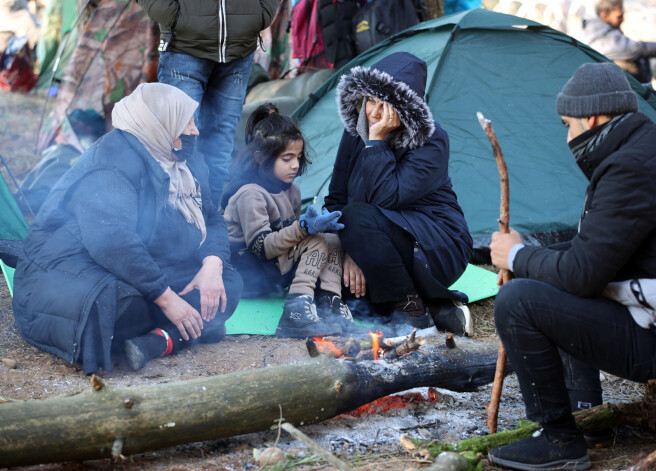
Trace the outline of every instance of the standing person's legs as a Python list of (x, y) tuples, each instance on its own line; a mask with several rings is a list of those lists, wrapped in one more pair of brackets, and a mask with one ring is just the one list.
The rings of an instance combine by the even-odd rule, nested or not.
[(644, 382), (656, 374), (656, 336), (636, 324), (625, 307), (605, 298), (579, 298), (540, 281), (516, 279), (503, 286), (495, 302), (495, 319), (498, 331), (520, 384), (528, 418), (540, 422), (544, 432), (512, 444), (491, 450), (490, 457), (492, 462), (518, 469), (529, 469), (536, 465), (563, 466), (563, 469), (586, 469), (590, 466), (585, 442), (577, 430), (571, 411), (559, 348), (573, 357), (595, 367), (619, 376)]
[(341, 222), (346, 226), (339, 233), (344, 251), (350, 255), (363, 272), (367, 282), (367, 291), (372, 302), (377, 303), (394, 302), (407, 299), (407, 296), (418, 294), (410, 274), (412, 264), (414, 242), (411, 235), (387, 219), (375, 206), (364, 203), (353, 203), (343, 207)]
[[(200, 120), (200, 109), (210, 76), (217, 62), (206, 59), (197, 58), (193, 56), (183, 53), (169, 52), (160, 52), (158, 71), (158, 82), (174, 86), (183, 91), (194, 100), (200, 104), (194, 114), (194, 118), (201, 137), (203, 134), (203, 129)], [(198, 150), (198, 142), (195, 149)]]
[(223, 187), (228, 174), (228, 167), (230, 163), (236, 129), (240, 120), (253, 60), (253, 53), (243, 58), (227, 63), (216, 63), (208, 79), (207, 85), (200, 108), (200, 134), (198, 138), (197, 149), (204, 155), (209, 171), (209, 178), (213, 202), (218, 206)]

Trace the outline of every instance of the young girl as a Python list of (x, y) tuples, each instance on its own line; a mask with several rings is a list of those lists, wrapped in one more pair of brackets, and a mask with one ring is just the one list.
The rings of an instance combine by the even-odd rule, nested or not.
[(302, 173), (309, 162), (306, 156), (303, 136), (291, 118), (280, 114), (274, 104), (268, 103), (258, 107), (250, 116), (246, 125), (246, 147), (235, 160), (221, 198), (221, 204), (227, 224), (233, 263), (245, 279), (245, 295), (255, 297), (273, 293), (289, 286), (283, 314), (276, 331), (276, 336), (297, 338), (340, 334), (352, 321), (351, 313), (341, 298), (342, 252), (338, 236), (330, 233), (345, 227), (337, 221), (341, 215), (339, 211), (319, 213), (312, 204), (302, 216), (300, 188), (292, 181)]

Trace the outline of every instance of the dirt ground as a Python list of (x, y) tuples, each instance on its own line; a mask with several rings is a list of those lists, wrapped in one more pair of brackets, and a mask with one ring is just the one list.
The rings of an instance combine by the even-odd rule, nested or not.
[[(453, 393), (441, 390), (440, 402), (420, 405), (402, 412), (386, 412), (370, 418), (336, 418), (302, 429), (312, 438), (356, 469), (402, 471), (419, 468), (429, 463), (404, 452), (397, 438), (406, 430), (411, 430), (418, 437), (452, 440), (479, 436), (486, 433), (485, 406), (490, 396), (491, 386), (487, 385), (475, 393)], [(214, 345), (199, 345), (177, 355), (152, 361), (137, 373), (120, 364), (113, 371), (101, 373), (104, 382), (114, 386), (137, 386), (172, 382), (292, 363), (308, 359), (304, 341), (261, 336), (236, 335)], [(0, 358), (16, 360), (15, 369), (0, 361), (0, 399), (41, 400), (73, 391), (89, 384), (89, 379), (77, 368), (26, 343), (19, 335), (14, 323), (9, 293), (4, 282), (0, 282)], [(253, 448), (261, 449), (274, 443), (277, 435), (275, 430), (217, 440), (187, 444), (131, 456), (124, 461), (98, 460), (49, 464), (11, 469), (63, 471), (91, 469), (130, 470), (237, 470), (260, 469), (253, 457)], [(37, 160), (33, 154), (35, 133), (44, 97), (0, 94), (0, 147), (0, 151), (20, 180)], [(612, 445), (590, 451), (595, 470), (624, 469), (654, 450), (656, 437), (639, 430), (624, 428), (619, 430)], [(283, 436), (279, 444), (287, 453), (288, 461), (274, 469), (333, 469), (298, 442)], [(523, 416), (523, 406), (516, 380), (512, 374), (506, 379), (500, 412), (500, 430), (513, 428)], [(607, 375), (604, 380), (605, 400), (609, 402), (626, 402), (641, 399), (644, 390), (643, 386)], [(497, 342), (492, 318), (493, 300), (489, 299), (471, 305), (475, 323), (474, 340)], [(438, 409), (441, 415), (426, 423), (426, 419)], [(392, 438), (378, 439), (379, 433)], [(495, 469), (484, 462), (484, 469)]]

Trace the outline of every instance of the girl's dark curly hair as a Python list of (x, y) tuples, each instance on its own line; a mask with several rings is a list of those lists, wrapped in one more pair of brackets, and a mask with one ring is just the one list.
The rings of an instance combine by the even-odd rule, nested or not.
[(301, 176), (310, 162), (307, 156), (307, 146), (300, 130), (294, 121), (288, 116), (280, 114), (275, 104), (271, 103), (266, 103), (257, 107), (248, 118), (245, 129), (245, 147), (232, 162), (230, 173), (221, 198), (221, 206), (224, 210), (229, 199), (239, 188), (245, 184), (270, 177), (273, 173), (273, 167), (277, 158), (287, 147), (291, 142), (301, 140), (304, 144), (297, 175)]

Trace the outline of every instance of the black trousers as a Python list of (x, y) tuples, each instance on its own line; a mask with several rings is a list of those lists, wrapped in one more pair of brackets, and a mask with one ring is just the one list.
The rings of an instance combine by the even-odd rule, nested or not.
[(394, 302), (407, 299), (407, 295), (417, 294), (412, 275), (414, 241), (411, 235), (385, 217), (375, 206), (365, 203), (353, 203), (343, 207), (341, 222), (346, 226), (339, 233), (343, 248), (362, 270), (367, 282), (367, 290), (370, 301), (376, 303)]
[[(161, 328), (177, 339), (181, 336), (178, 330), (154, 303), (146, 301), (142, 296), (120, 296), (117, 308), (118, 317), (115, 326), (114, 343), (118, 346), (127, 339), (143, 335), (155, 328)], [(243, 284), (242, 278), (235, 269), (228, 265), (223, 270), (223, 281), (227, 299), (227, 305), (224, 313), (219, 311), (211, 322), (205, 322), (198, 341), (203, 341), (203, 337), (212, 338), (213, 331), (217, 329), (221, 331), (226, 320), (234, 313), (241, 295)], [(195, 289), (181, 297), (200, 313), (201, 309), (200, 302), (200, 292)], [(190, 338), (188, 342), (182, 341), (176, 342), (176, 351), (196, 342)], [(177, 292), (181, 291), (184, 286), (171, 285), (172, 289)]]
[[(543, 424), (562, 417), (571, 412), (568, 385), (572, 392), (572, 402), (600, 401), (594, 378), (600, 369), (620, 377), (642, 382), (656, 377), (656, 334), (637, 325), (626, 308), (620, 304), (602, 297), (583, 298), (572, 295), (543, 282), (526, 279), (514, 279), (502, 287), (495, 300), (495, 316), (496, 326), (512, 366), (518, 377), (528, 418)], [(562, 351), (572, 358), (564, 358), (568, 368), (563, 368)], [(577, 394), (583, 401), (577, 401)]]

